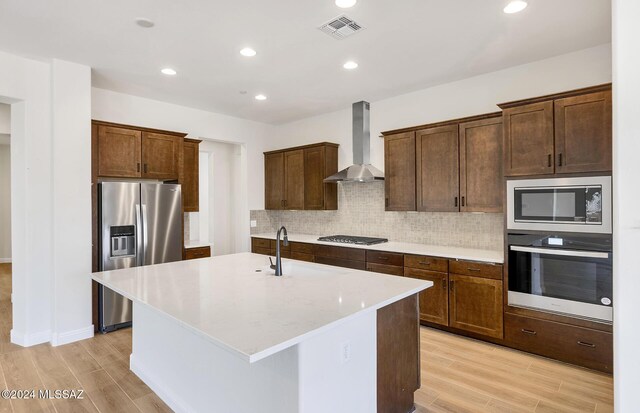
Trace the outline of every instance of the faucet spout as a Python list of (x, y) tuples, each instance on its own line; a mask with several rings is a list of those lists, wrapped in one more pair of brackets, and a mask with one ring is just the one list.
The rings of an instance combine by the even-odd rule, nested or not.
[(283, 245), (286, 246), (288, 245), (288, 236), (286, 228), (283, 226), (277, 231), (276, 240), (276, 253), (275, 276), (282, 276), (282, 264), (281, 259), (280, 242), (281, 232), (283, 232)]

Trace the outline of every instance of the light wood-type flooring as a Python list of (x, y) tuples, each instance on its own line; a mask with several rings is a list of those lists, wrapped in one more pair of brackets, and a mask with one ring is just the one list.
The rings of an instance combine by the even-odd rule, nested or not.
[[(421, 333), (422, 388), (415, 393), (416, 413), (435, 412), (463, 413), (468, 412), (613, 412), (613, 385), (612, 376), (572, 366), (498, 346), (422, 327)], [(84, 400), (0, 400), (0, 413), (5, 412), (162, 412), (171, 411), (155, 394), (128, 369), (128, 358), (131, 352), (131, 330), (127, 329), (58, 347), (52, 347), (47, 344), (24, 348), (11, 344), (9, 338), (11, 326), (11, 264), (0, 264), (0, 389), (84, 389)]]

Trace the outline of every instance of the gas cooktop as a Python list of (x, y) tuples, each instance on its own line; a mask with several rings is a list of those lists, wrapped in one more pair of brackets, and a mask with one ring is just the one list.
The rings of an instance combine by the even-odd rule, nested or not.
[(334, 242), (339, 243), (345, 243), (363, 245), (373, 245), (388, 242), (388, 239), (384, 238), (362, 237), (357, 236), (337, 235), (332, 235), (318, 238), (318, 241)]

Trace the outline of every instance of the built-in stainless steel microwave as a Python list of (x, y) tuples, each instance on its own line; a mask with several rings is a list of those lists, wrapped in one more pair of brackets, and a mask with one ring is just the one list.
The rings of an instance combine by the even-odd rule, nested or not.
[(612, 234), (612, 207), (611, 176), (598, 176), (596, 177), (585, 177), (515, 180), (507, 180), (507, 226), (509, 230), (529, 230), (542, 231), (595, 233)]

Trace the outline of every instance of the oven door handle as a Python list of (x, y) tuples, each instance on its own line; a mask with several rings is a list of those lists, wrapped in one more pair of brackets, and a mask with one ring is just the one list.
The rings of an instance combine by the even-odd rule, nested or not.
[(563, 256), (582, 257), (592, 258), (607, 259), (609, 258), (609, 253), (605, 252), (580, 251), (574, 250), (550, 249), (544, 248), (540, 248), (521, 246), (516, 246), (512, 245), (509, 250), (516, 251), (534, 253)]

